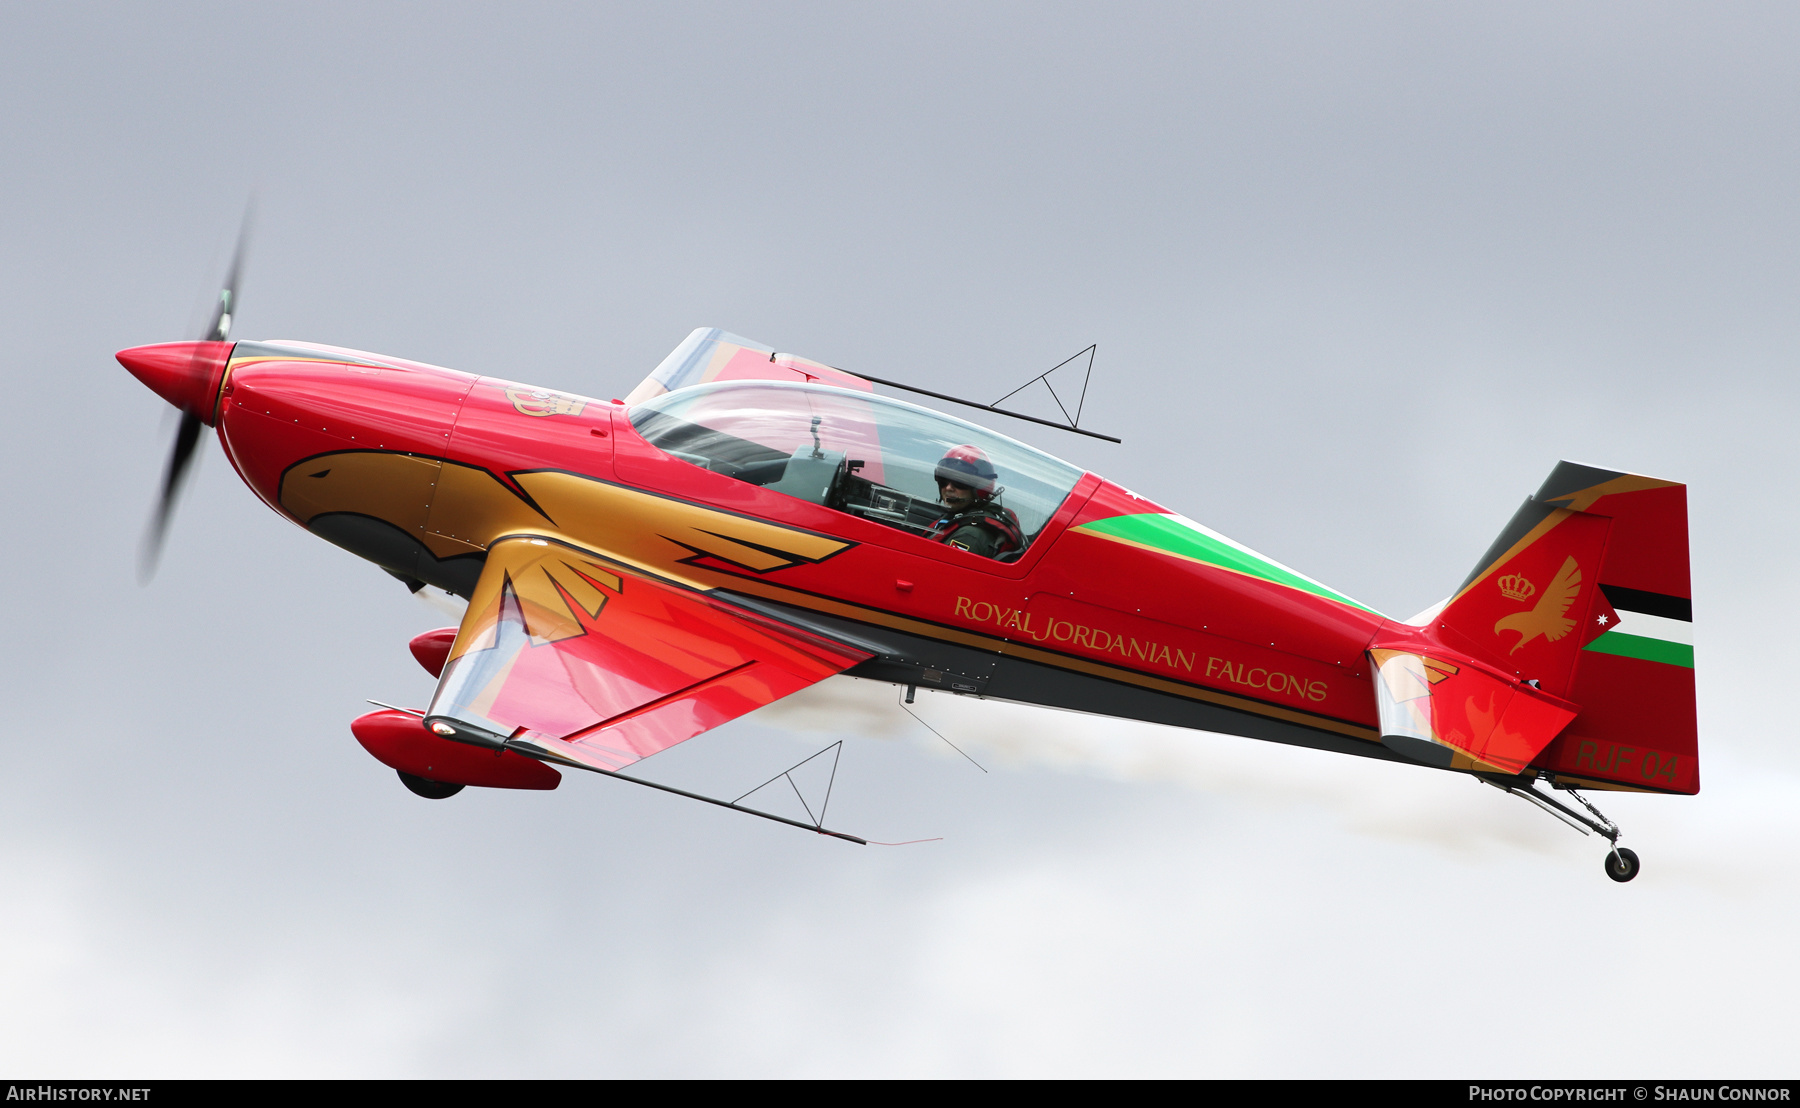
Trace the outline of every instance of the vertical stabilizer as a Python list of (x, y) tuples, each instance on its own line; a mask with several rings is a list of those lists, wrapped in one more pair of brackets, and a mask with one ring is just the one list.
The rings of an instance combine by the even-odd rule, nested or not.
[(1698, 790), (1691, 603), (1685, 485), (1562, 461), (1516, 515), (1429, 628), (1433, 637), (1580, 706), (1579, 715), (1532, 763), (1574, 783), (1690, 793)]

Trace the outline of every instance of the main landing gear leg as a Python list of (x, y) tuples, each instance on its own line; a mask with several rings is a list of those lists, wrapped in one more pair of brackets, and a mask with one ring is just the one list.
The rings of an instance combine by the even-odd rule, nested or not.
[(1618, 845), (1621, 834), (1620, 828), (1574, 788), (1565, 786), (1561, 789), (1574, 797), (1591, 816), (1576, 811), (1537, 789), (1534, 782), (1520, 783), (1519, 779), (1497, 780), (1483, 776), (1484, 782), (1536, 805), (1585, 835), (1591, 831), (1608, 840), (1612, 846), (1604, 861), (1605, 873), (1615, 882), (1630, 882), (1640, 872), (1640, 862), (1636, 852)]

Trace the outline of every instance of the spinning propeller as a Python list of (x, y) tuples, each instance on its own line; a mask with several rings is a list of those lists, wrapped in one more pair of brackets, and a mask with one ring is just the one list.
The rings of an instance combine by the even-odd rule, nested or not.
[(199, 443), (202, 425), (213, 425), (219, 390), (231, 349), (229, 337), (237, 310), (241, 271), (249, 235), (250, 217), (247, 213), (235, 247), (230, 267), (213, 308), (211, 320), (200, 340), (137, 347), (119, 352), (116, 357), (134, 376), (182, 412), (164, 475), (160, 495), (141, 543), (139, 566), (140, 580), (147, 581), (154, 575), (171, 518)]

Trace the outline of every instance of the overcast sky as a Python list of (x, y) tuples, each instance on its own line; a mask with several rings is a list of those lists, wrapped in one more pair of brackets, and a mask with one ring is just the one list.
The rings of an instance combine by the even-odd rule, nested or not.
[[(648, 1076), (915, 1075), (1460, 1076), (1794, 1075), (1800, 817), (1792, 680), (1800, 274), (1800, 9), (1784, 4), (373, 4), (8, 4), (0, 9), (0, 340), (12, 401), (0, 407), (1, 509), (13, 529), (0, 784), (0, 1069), (37, 1075)], [(169, 409), (112, 361), (117, 348), (193, 335), (252, 193), (260, 212), (236, 335), (353, 346), (598, 396), (622, 396), (695, 326), (719, 326), (802, 357), (991, 399), (1093, 342), (1100, 346), (1084, 424), (1125, 439), (1118, 447), (1022, 424), (1000, 425), (1400, 618), (1447, 594), (1560, 457), (1690, 483), (1704, 792), (1696, 798), (1598, 795), (1645, 864), (1630, 886), (1604, 879), (1601, 845), (1468, 778), (1214, 736), (922, 694), (917, 711), (987, 769), (977, 769), (892, 706), (893, 688), (840, 679), (644, 762), (643, 772), (730, 794), (844, 738), (831, 822), (874, 839), (943, 841), (861, 849), (596, 777), (542, 795), (472, 790), (444, 803), (412, 797), (348, 733), (366, 698), (422, 705), (433, 685), (405, 650), (410, 635), (446, 622), (377, 570), (287, 524), (254, 499), (210, 442), (154, 583), (137, 586), (135, 552), (174, 428)]]

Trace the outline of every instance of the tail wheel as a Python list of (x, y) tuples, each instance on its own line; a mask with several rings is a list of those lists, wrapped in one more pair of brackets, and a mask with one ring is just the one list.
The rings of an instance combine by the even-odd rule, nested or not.
[[(460, 784), (452, 784), (435, 781), (396, 770), (401, 782), (414, 794), (429, 799), (446, 799), (462, 791), (465, 786)], [(1614, 878), (1618, 880), (1627, 880), (1630, 878)], [(1635, 873), (1635, 855), (1633, 861)]]
[(1628, 848), (1616, 848), (1605, 856), (1604, 865), (1607, 876), (1614, 881), (1622, 883), (1630, 881), (1638, 875), (1640, 868), (1640, 861), (1635, 852)]

